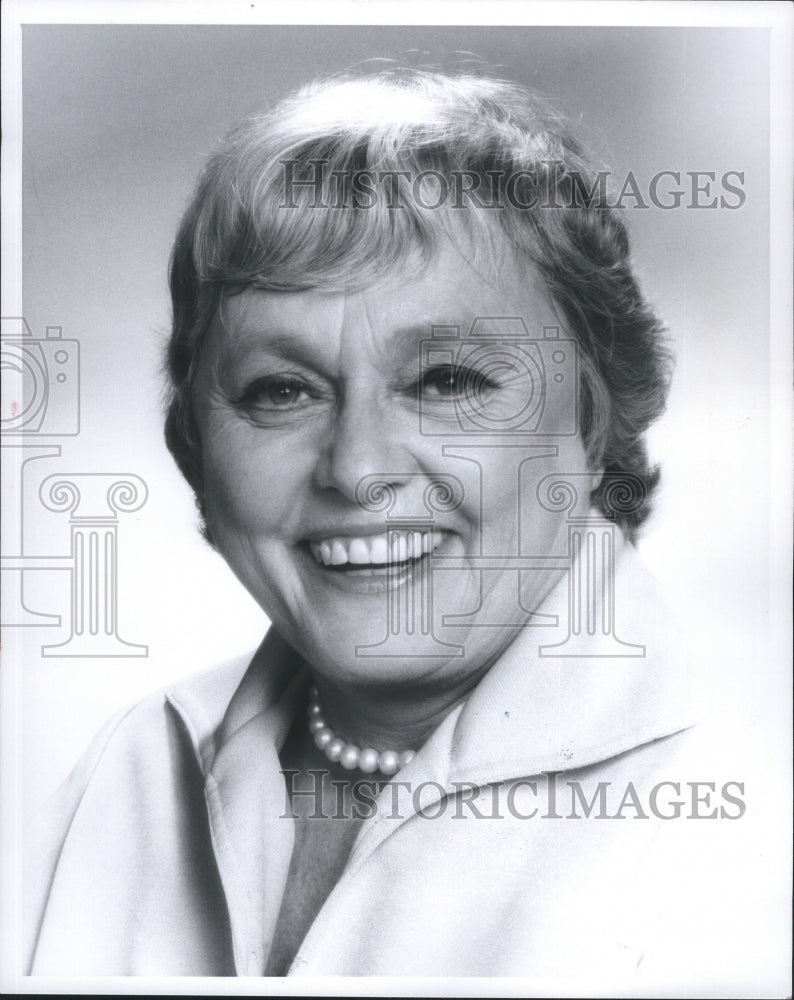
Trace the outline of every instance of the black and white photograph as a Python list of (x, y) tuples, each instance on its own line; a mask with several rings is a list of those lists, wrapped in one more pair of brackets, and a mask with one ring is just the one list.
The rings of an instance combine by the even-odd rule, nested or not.
[(692, 997), (791, 997), (792, 9), (788, 3), (238, 3), (18, 2), (3, 4), (2, 569), (1, 764), (2, 990), (16, 994)]

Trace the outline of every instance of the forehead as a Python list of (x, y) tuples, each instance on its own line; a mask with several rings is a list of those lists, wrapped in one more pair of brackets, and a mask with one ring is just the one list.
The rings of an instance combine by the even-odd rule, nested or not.
[(361, 338), (390, 352), (429, 334), (432, 325), (455, 326), (468, 330), (476, 320), (521, 316), (532, 336), (540, 335), (541, 327), (555, 322), (555, 313), (536, 267), (502, 241), (493, 245), (479, 246), (444, 236), (427, 260), (412, 252), (375, 282), (345, 289), (323, 286), (300, 292), (271, 292), (251, 288), (223, 300), (212, 328), (215, 341), (233, 353), (263, 346), (285, 347), (293, 339), (319, 343), (344, 335), (349, 339)]

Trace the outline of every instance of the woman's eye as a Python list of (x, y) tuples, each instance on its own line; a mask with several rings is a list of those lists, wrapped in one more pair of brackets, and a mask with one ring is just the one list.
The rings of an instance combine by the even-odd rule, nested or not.
[(495, 387), (491, 380), (481, 373), (467, 368), (450, 365), (437, 367), (425, 373), (420, 382), (420, 394), (425, 397), (446, 398), (464, 398), (473, 399), (481, 397), (484, 391)]
[(297, 379), (278, 377), (267, 377), (256, 381), (246, 389), (239, 403), (243, 409), (251, 411), (269, 411), (290, 409), (298, 407), (307, 402), (311, 397), (309, 387), (303, 382)]
[(303, 387), (287, 382), (278, 382), (273, 384), (268, 385), (260, 390), (259, 396), (268, 402), (278, 407), (293, 405), (299, 401), (304, 394)]

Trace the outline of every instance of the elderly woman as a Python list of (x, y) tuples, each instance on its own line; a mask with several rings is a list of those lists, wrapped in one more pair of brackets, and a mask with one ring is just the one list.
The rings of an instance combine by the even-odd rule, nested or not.
[(32, 973), (227, 975), (569, 975), (607, 982), (668, 961), (680, 944), (657, 930), (676, 867), (658, 859), (659, 829), (692, 803), (667, 787), (692, 720), (680, 646), (657, 592), (631, 547), (658, 477), (647, 461), (642, 435), (664, 407), (668, 368), (658, 322), (643, 299), (631, 269), (624, 215), (560, 117), (519, 86), (488, 78), (398, 69), (316, 83), (234, 130), (207, 163), (176, 239), (171, 266), (173, 309), (167, 442), (196, 496), (206, 535), (273, 622), (254, 659), (222, 666), (141, 703), (104, 729), (60, 796), (32, 905)]

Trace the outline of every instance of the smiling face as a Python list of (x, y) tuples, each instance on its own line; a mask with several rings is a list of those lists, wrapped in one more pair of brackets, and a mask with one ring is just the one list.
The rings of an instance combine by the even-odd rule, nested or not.
[[(505, 249), (501, 259), (473, 266), (449, 239), (421, 269), (415, 262), (362, 290), (276, 293), (250, 289), (224, 300), (202, 351), (193, 402), (201, 435), (207, 522), (216, 546), (283, 635), (321, 675), (336, 683), (441, 685), (465, 691), (489, 668), (563, 572), (560, 568), (517, 571), (496, 557), (563, 555), (567, 549), (565, 518), (538, 505), (535, 487), (545, 475), (588, 471), (582, 442), (571, 430), (572, 371), (550, 372), (563, 355), (542, 342), (543, 328), (560, 326), (539, 279)], [(499, 325), (487, 317), (522, 317), (531, 339), (487, 341)], [(386, 483), (391, 508), (374, 510), (365, 495), (374, 478)], [(432, 491), (446, 484), (454, 488), (454, 503), (433, 507)], [(432, 326), (460, 327), (460, 339), (432, 339)], [(526, 402), (543, 398), (541, 422), (538, 408)], [(464, 341), (476, 319), (478, 336)]]

